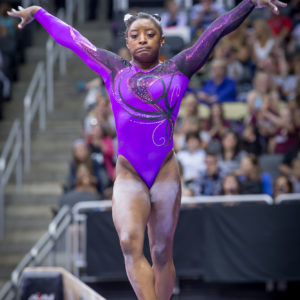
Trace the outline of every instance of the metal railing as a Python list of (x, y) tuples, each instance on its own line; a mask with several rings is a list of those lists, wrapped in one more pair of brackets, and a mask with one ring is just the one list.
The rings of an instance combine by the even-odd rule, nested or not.
[(12, 127), (10, 131), (2, 152), (0, 159), (0, 240), (2, 240), (4, 235), (4, 194), (5, 188), (14, 170), (15, 170), (16, 180), (16, 189), (18, 192), (21, 190), (22, 180), (22, 133), (20, 124), (20, 120), (15, 120)]
[(30, 171), (31, 159), (31, 129), (32, 123), (38, 110), (39, 112), (39, 130), (45, 130), (46, 126), (46, 95), (45, 91), (46, 83), (46, 75), (45, 71), (44, 62), (39, 62), (37, 66), (24, 99), (24, 155), (25, 171), (28, 172)]
[[(40, 239), (25, 256), (12, 273), (10, 281), (6, 283), (0, 292), (0, 300), (16, 299), (18, 285), (23, 271), (26, 267), (33, 266), (63, 266), (68, 270), (70, 270), (70, 251), (69, 247), (70, 245), (68, 228), (71, 222), (71, 216), (69, 206), (63, 206), (55, 218), (53, 219), (48, 228), (48, 232), (43, 235)], [(58, 247), (60, 243), (61, 248)]]
[(275, 203), (272, 197), (266, 194), (256, 194), (254, 195), (235, 195), (213, 196), (208, 196), (186, 197), (182, 197), (182, 202), (181, 200), (182, 206), (183, 206), (191, 204), (196, 204), (215, 203), (229, 203), (238, 202), (236, 203), (245, 202), (261, 202), (266, 203), (271, 205)]
[(279, 204), (286, 201), (300, 201), (300, 193), (294, 193), (290, 194), (284, 194), (280, 195), (275, 199), (275, 203), (278, 204)]
[[(52, 112), (54, 108), (54, 69), (57, 59), (59, 59), (59, 69), (60, 75), (65, 75), (67, 66), (66, 65), (66, 59), (67, 61), (66, 53), (66, 49), (60, 45), (55, 43), (53, 39), (49, 36), (46, 46), (46, 75), (47, 79), (46, 83), (47, 95), (47, 108), (48, 112)], [(58, 18), (64, 20), (65, 16), (64, 9), (60, 9), (58, 12)], [(74, 1), (69, 1), (66, 3), (71, 3)]]

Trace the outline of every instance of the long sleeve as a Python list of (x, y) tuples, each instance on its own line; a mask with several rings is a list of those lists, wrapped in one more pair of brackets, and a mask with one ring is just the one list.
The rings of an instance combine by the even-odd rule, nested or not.
[(41, 8), (35, 13), (35, 18), (47, 31), (57, 43), (72, 50), (74, 52), (93, 70), (97, 73), (106, 81), (110, 79), (112, 72), (117, 71), (123, 66), (124, 60), (115, 54), (106, 50), (97, 48), (88, 40), (84, 37), (75, 29), (62, 21), (58, 18), (52, 15), (45, 10)]
[(250, 0), (244, 0), (236, 7), (224, 15), (215, 20), (208, 28), (199, 38), (192, 47), (184, 50), (170, 60), (173, 60), (181, 72), (190, 78), (195, 72), (201, 68), (212, 51), (217, 42), (224, 36), (235, 30), (247, 17), (255, 7), (254, 3)]

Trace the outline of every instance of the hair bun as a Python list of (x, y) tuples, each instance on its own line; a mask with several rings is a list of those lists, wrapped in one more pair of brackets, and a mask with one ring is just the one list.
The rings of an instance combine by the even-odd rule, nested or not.
[(161, 18), (159, 14), (153, 14), (153, 16), (156, 20), (160, 22), (161, 20)]
[(127, 22), (133, 15), (128, 13), (124, 15), (124, 22)]

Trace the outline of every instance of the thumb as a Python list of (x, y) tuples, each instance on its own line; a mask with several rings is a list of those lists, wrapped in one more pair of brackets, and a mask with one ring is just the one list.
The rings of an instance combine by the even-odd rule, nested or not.
[(20, 29), (24, 29), (23, 28), (25, 25), (25, 21), (23, 17), (21, 20), (21, 23), (18, 24), (18, 28)]

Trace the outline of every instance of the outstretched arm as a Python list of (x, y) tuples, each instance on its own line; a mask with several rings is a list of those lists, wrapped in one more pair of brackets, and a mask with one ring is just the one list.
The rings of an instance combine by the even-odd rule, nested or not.
[(215, 20), (203, 34), (199, 38), (192, 47), (184, 50), (177, 55), (172, 59), (178, 67), (187, 77), (191, 77), (195, 72), (201, 68), (209, 56), (217, 42), (224, 36), (235, 30), (247, 17), (255, 7), (270, 7), (274, 13), (278, 13), (278, 9), (276, 5), (281, 6), (286, 6), (286, 4), (276, 0), (244, 0), (239, 5), (229, 12)]
[(121, 68), (123, 61), (120, 57), (106, 50), (97, 48), (89, 41), (84, 37), (75, 29), (49, 13), (39, 6), (32, 6), (25, 9), (19, 6), (19, 11), (13, 10), (7, 14), (11, 16), (16, 17), (20, 17), (22, 20), (19, 26), (20, 30), (34, 19), (35, 19), (44, 27), (57, 43), (72, 50), (93, 70), (103, 77), (104, 81), (109, 80), (112, 71), (116, 69)]

